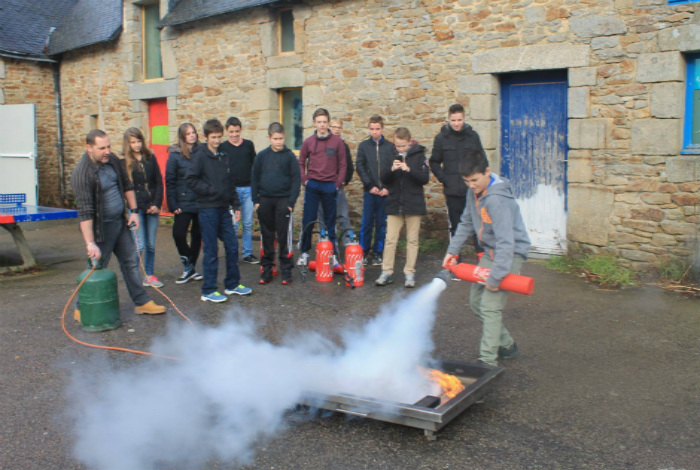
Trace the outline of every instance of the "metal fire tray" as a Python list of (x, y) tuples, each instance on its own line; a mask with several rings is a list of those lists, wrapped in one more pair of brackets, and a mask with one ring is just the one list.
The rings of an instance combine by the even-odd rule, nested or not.
[(471, 405), (481, 400), (493, 383), (505, 370), (501, 367), (491, 368), (480, 364), (443, 360), (439, 369), (445, 373), (454, 375), (464, 384), (465, 389), (451, 399), (441, 395), (439, 405), (432, 407), (389, 401), (354, 395), (328, 395), (312, 392), (306, 393), (300, 405), (332, 411), (423, 429), (426, 437), (431, 441), (437, 438), (436, 432), (446, 425)]

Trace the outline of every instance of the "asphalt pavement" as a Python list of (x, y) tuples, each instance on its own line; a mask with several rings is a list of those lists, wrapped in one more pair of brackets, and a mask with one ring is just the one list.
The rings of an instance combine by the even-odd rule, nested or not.
[[(613, 469), (700, 470), (700, 301), (651, 286), (624, 290), (602, 290), (572, 275), (558, 273), (530, 261), (522, 272), (536, 280), (533, 296), (511, 294), (504, 318), (522, 353), (518, 359), (502, 362), (507, 369), (482, 403), (473, 405), (438, 433), (437, 441), (428, 441), (419, 429), (332, 413), (321, 413), (305, 420), (289, 413), (287, 427), (269, 439), (255, 443), (252, 460), (244, 469)], [(0, 469), (89, 469), (75, 457), (75, 420), (69, 411), (76, 404), (68, 388), (70, 372), (101, 360), (124, 370), (149, 360), (126, 353), (98, 351), (72, 342), (61, 330), (61, 311), (76, 285), (77, 275), (85, 268), (84, 249), (75, 220), (25, 224), (27, 239), (43, 269), (35, 273), (0, 277), (0, 351)], [(403, 287), (402, 258), (397, 258), (397, 282), (387, 287), (374, 286), (380, 267), (369, 267), (364, 287), (351, 290), (340, 283), (320, 284), (311, 278), (302, 284), (297, 272), (292, 286), (257, 284), (259, 267), (241, 263), (242, 282), (254, 288), (253, 295), (217, 305), (199, 301), (199, 283), (174, 285), (181, 268), (168, 225), (161, 225), (158, 235), (155, 273), (165, 284), (163, 291), (195, 322), (216, 326), (232, 304), (254, 312), (260, 318), (259, 333), (273, 344), (295, 330), (314, 330), (333, 338), (341, 326), (366, 321), (396, 295), (405, 296), (412, 292)], [(476, 357), (481, 326), (468, 309), (467, 282), (452, 282), (440, 296), (433, 336), (436, 357), (472, 362)], [(174, 323), (182, 321), (170, 307), (167, 316), (134, 316), (125, 288), (120, 284), (122, 328), (104, 333), (84, 333), (69, 319), (67, 328), (80, 339), (129, 348), (146, 349)], [(440, 269), (441, 255), (418, 257), (417, 286), (425, 285)], [(8, 233), (0, 232), (0, 264), (19, 263), (19, 257)], [(233, 468), (230, 462), (211, 459), (202, 469)]]

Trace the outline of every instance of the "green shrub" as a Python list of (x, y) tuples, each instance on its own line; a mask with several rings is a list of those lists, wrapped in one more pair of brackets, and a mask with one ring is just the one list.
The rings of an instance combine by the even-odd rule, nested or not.
[(567, 256), (552, 256), (546, 261), (545, 266), (560, 272), (576, 273), (585, 277), (589, 280), (604, 287), (616, 287), (620, 288), (634, 286), (636, 282), (633, 272), (619, 263), (618, 259), (611, 255), (600, 255), (579, 254)]

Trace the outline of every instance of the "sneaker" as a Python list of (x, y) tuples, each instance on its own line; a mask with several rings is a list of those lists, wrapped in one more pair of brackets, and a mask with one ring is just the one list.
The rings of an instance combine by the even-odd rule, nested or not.
[(182, 275), (178, 278), (175, 280), (176, 284), (184, 284), (196, 278), (194, 277), (199, 275), (192, 269), (188, 270), (190, 271), (184, 271)]
[(380, 254), (375, 254), (372, 261), (372, 265), (375, 266), (381, 266), (383, 262), (382, 255)]
[(208, 301), (216, 303), (219, 303), (224, 302), (228, 300), (228, 298), (217, 291), (205, 295), (203, 294), (201, 297), (201, 301)]
[(411, 288), (415, 287), (415, 278), (414, 274), (410, 273), (412, 274), (406, 274), (405, 277), (405, 284), (404, 284), (406, 288)]
[(297, 266), (307, 266), (308, 262), (309, 256), (307, 252), (305, 252), (300, 255), (297, 262)]
[(514, 359), (519, 356), (519, 352), (516, 342), (511, 347), (507, 348), (503, 347), (499, 347), (498, 352), (498, 359)]
[(333, 255), (333, 265), (334, 267), (338, 267), (339, 265), (339, 263), (336, 255)]
[(249, 295), (252, 293), (252, 289), (244, 286), (243, 285), (239, 285), (234, 289), (233, 290), (227, 289), (225, 290), (225, 294), (230, 295), (234, 294), (242, 296)]
[(243, 261), (250, 264), (259, 264), (260, 262), (258, 258), (251, 254), (243, 258)]
[(363, 256), (363, 260), (362, 264), (363, 266), (367, 266), (368, 265), (368, 261), (369, 255), (370, 254), (366, 253)]
[(393, 276), (387, 272), (383, 271), (380, 276), (374, 283), (378, 286), (384, 286), (393, 283)]
[(148, 287), (148, 286), (152, 287), (157, 288), (163, 287), (164, 284), (158, 280), (155, 276), (152, 275), (145, 279), (144, 279), (142, 284), (144, 287)]
[(262, 284), (267, 284), (273, 281), (272, 267), (271, 266), (267, 266), (262, 271), (259, 283)]
[(202, 281), (203, 279), (203, 275), (199, 274), (200, 273), (195, 272), (193, 276), (193, 279), (196, 281)]
[(155, 304), (155, 302), (151, 300), (145, 304), (140, 306), (136, 306), (134, 310), (134, 314), (147, 314), (151, 315), (156, 314), (162, 314), (166, 312), (166, 307)]
[(293, 279), (291, 270), (283, 270), (281, 276), (281, 281), (283, 285), (287, 285), (292, 284)]

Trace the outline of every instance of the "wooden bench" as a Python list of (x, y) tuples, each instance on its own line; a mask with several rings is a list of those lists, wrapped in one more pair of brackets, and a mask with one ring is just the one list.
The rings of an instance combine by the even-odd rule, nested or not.
[(0, 225), (11, 234), (23, 261), (22, 265), (0, 268), (0, 272), (17, 271), (26, 269), (36, 266), (36, 261), (26, 240), (20, 223), (73, 218), (77, 218), (78, 214), (76, 210), (38, 206), (25, 205), (26, 199), (26, 194), (21, 193), (19, 194), (0, 194)]

